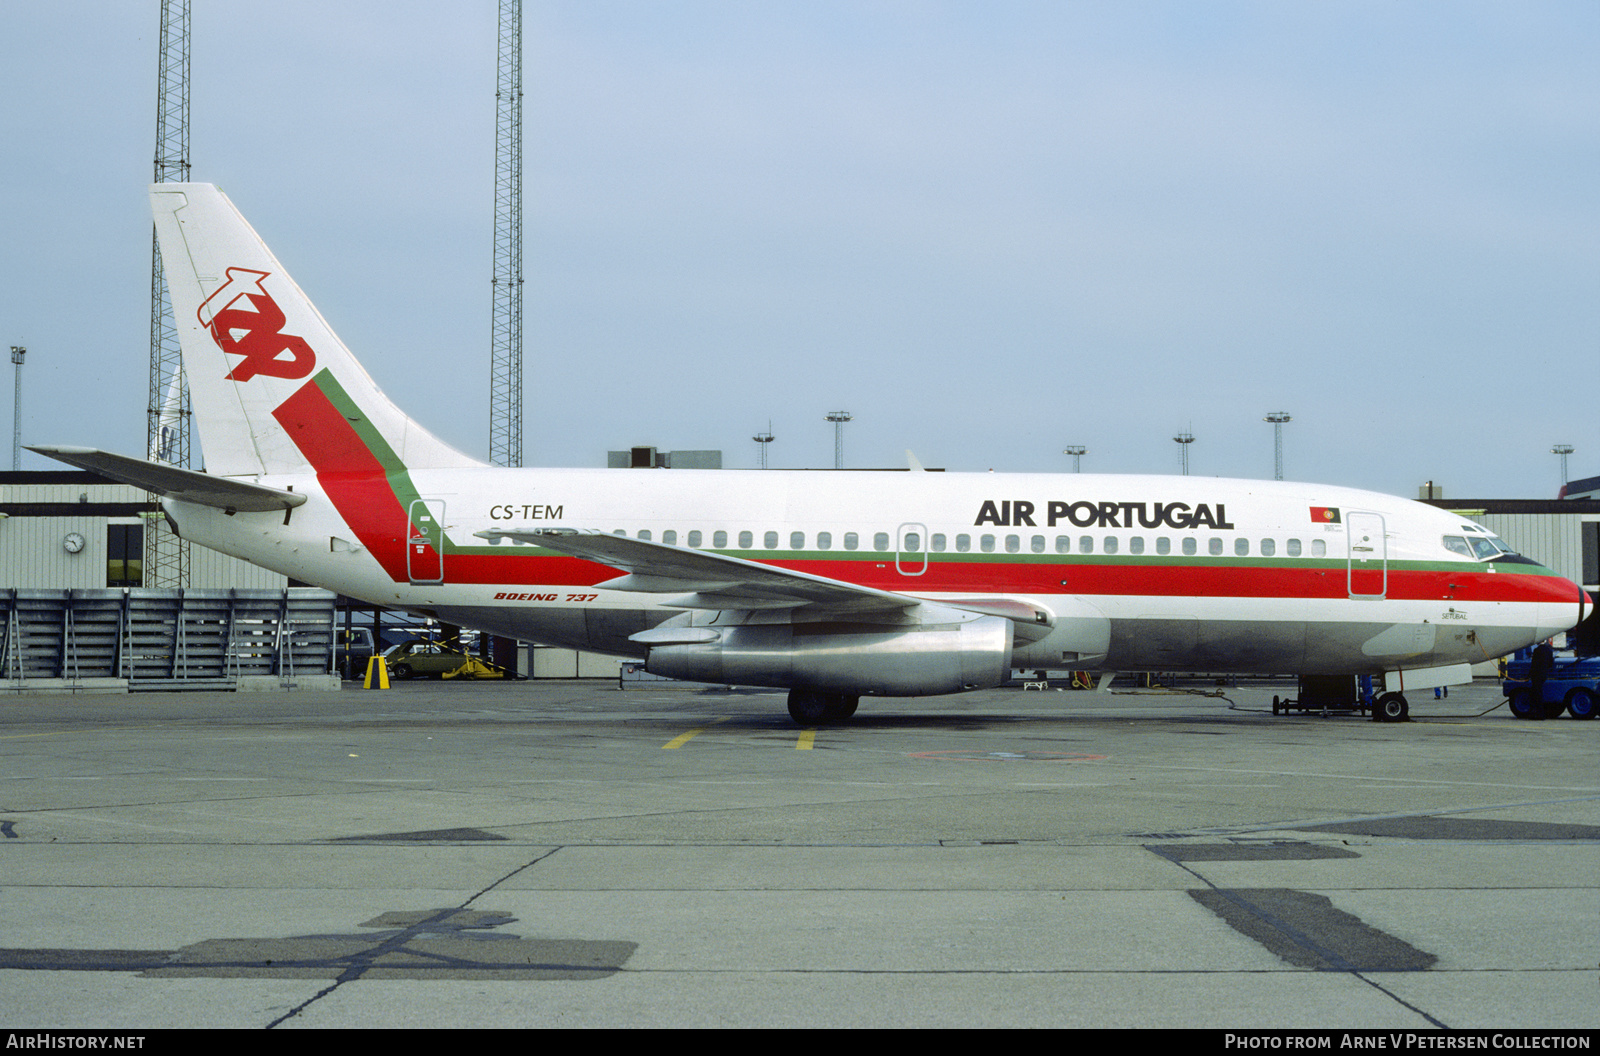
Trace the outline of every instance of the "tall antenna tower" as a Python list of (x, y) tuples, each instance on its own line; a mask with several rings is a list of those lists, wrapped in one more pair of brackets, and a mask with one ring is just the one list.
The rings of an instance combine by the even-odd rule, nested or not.
[(498, 10), (496, 155), (491, 345), (490, 460), (498, 466), (523, 465), (522, 399), (522, 1), (500, 0)]
[[(190, 401), (182, 370), (181, 354), (159, 248), (153, 232), (152, 241), (149, 390), (147, 412), (147, 450), (149, 459), (183, 467), (190, 466)], [(153, 182), (187, 182), (190, 172), (190, 0), (162, 0), (160, 16), (158, 88)], [(148, 519), (144, 534), (143, 584), (148, 587), (181, 588), (189, 582), (189, 543), (173, 534), (159, 516)]]

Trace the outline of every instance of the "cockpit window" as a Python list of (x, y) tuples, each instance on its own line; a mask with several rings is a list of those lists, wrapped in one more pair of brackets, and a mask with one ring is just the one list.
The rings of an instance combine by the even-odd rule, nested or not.
[(1443, 545), (1452, 552), (1477, 560), (1491, 560), (1503, 555), (1514, 555), (1514, 552), (1502, 540), (1482, 529), (1476, 529), (1484, 534), (1463, 537), (1447, 535), (1442, 537)]
[(1474, 556), (1482, 561), (1498, 556), (1499, 551), (1488, 538), (1474, 536), (1468, 540), (1474, 552)]

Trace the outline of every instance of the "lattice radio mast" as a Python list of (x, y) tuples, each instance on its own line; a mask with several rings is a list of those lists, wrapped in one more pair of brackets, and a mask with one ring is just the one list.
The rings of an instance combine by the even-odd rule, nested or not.
[[(149, 459), (187, 468), (190, 463), (191, 408), (158, 241), (152, 236), (149, 393), (147, 415), (147, 446)], [(190, 171), (190, 0), (162, 0), (161, 12), (154, 182), (187, 182)], [(187, 586), (189, 575), (189, 542), (174, 535), (159, 516), (148, 519), (144, 536), (143, 584), (148, 587), (177, 588)]]
[(490, 459), (497, 466), (523, 465), (522, 400), (522, 87), (521, 0), (500, 0), (498, 21), (496, 153), (490, 414)]

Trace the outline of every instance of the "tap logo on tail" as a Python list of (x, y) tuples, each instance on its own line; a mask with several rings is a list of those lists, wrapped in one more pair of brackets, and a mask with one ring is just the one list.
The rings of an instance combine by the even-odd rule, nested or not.
[(227, 376), (228, 380), (244, 382), (258, 376), (298, 379), (311, 375), (317, 358), (304, 338), (282, 334), (286, 316), (262, 285), (270, 273), (243, 268), (227, 268), (227, 281), (200, 306), (196, 315), (223, 352), (244, 357)]

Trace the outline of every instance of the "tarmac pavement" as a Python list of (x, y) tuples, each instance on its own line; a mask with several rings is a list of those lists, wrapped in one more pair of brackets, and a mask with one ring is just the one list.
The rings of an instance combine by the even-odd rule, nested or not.
[(1512, 720), (1492, 683), (1413, 697), (1411, 723), (1376, 723), (1351, 715), (1271, 715), (1271, 697), (1293, 687), (1262, 684), (1198, 691), (1026, 692), (1014, 687), (940, 699), (866, 700), (850, 724), (803, 732), (788, 719), (781, 694), (590, 682), (439, 683), (325, 693), (19, 697), (0, 700), (0, 1020), (5, 1028), (644, 1026), (1042, 1026), (1595, 1030), (1600, 871), (1600, 722)]

